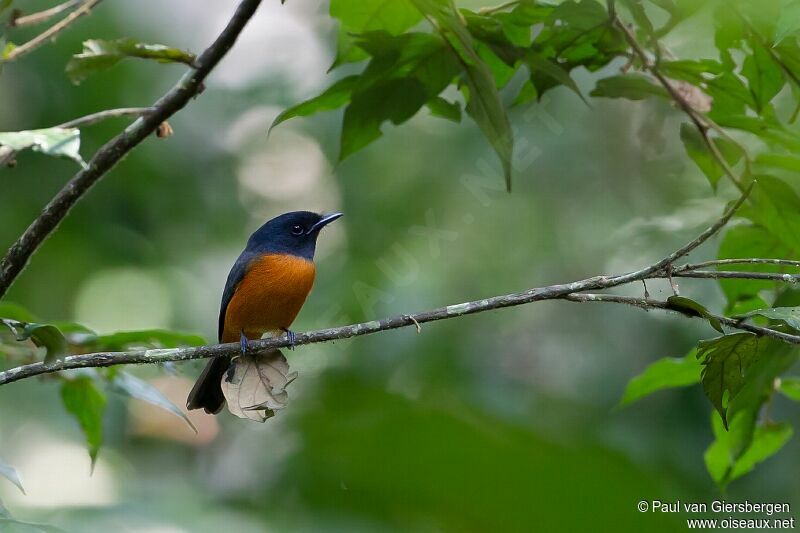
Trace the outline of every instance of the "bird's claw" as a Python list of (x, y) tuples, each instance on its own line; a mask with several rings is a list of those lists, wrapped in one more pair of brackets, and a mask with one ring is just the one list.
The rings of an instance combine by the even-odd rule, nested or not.
[(245, 335), (243, 331), (241, 331), (240, 334), (240, 347), (241, 355), (245, 355), (247, 350), (248, 344), (248, 339)]

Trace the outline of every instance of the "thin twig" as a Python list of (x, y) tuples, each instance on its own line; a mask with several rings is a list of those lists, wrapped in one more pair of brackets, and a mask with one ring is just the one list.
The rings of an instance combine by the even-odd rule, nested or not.
[[(668, 79), (659, 70), (657, 64), (652, 62), (632, 31), (616, 14), (611, 14), (612, 21), (620, 30), (634, 52), (640, 59), (645, 70), (651, 73), (665, 89), (673, 100), (690, 119), (698, 130), (705, 144), (726, 175), (740, 191), (745, 191), (745, 186), (730, 166), (727, 161), (711, 138), (708, 133), (712, 127), (706, 117), (695, 109), (676, 89)], [(749, 162), (749, 156), (744, 149), (745, 159)]]
[[(60, 124), (55, 127), (66, 128), (79, 127), (92, 125), (110, 118), (129, 117), (138, 117), (150, 112), (154, 108), (143, 107), (139, 108), (121, 108), (102, 111), (74, 119)], [(0, 146), (0, 168), (6, 165), (13, 159), (16, 152), (8, 146)]]
[(111, 118), (130, 117), (139, 117), (153, 111), (154, 107), (137, 107), (135, 108), (120, 108), (101, 111), (62, 123), (57, 126), (63, 128), (80, 127), (95, 124)]
[(21, 15), (14, 18), (9, 21), (9, 25), (13, 27), (20, 27), (39, 24), (45, 22), (51, 18), (80, 4), (84, 0), (69, 0), (51, 8), (27, 15)]
[[(800, 274), (753, 272), (725, 271), (686, 270), (679, 272), (673, 271), (671, 275), (675, 277), (709, 279), (736, 279), (767, 280), (793, 284), (800, 283)], [(669, 273), (661, 273), (652, 277), (669, 278)]]
[(141, 117), (97, 151), (88, 164), (87, 168), (78, 172), (47, 205), (41, 213), (10, 248), (0, 263), (0, 299), (4, 295), (12, 283), (23, 269), (32, 255), (85, 193), (131, 150), (156, 130), (159, 125), (185, 106), (189, 101), (201, 92), (204, 80), (233, 45), (239, 35), (260, 4), (262, 0), (242, 0), (231, 19), (215, 41), (197, 58), (195, 67), (189, 69), (177, 83), (152, 106), (152, 111)]
[(86, 0), (82, 5), (63, 19), (32, 39), (16, 47), (7, 54), (0, 62), (11, 62), (31, 52), (53, 38), (72, 24), (76, 20), (80, 17), (89, 13), (102, 0)]
[(673, 273), (678, 273), (683, 271), (700, 269), (712, 266), (755, 264), (780, 265), (785, 266), (800, 267), (800, 261), (783, 259), (761, 258), (744, 258), (740, 259), (720, 259), (682, 265), (674, 267)]

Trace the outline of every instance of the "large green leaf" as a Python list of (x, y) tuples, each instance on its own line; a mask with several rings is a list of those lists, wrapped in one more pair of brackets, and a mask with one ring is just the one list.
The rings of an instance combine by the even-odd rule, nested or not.
[(92, 378), (86, 377), (80, 377), (75, 379), (69, 379), (64, 381), (61, 388), (61, 397), (66, 410), (76, 418), (85, 436), (91, 461), (93, 467), (96, 460), (97, 454), (102, 443), (102, 419), (106, 404), (106, 397), (96, 386)]
[[(800, 250), (800, 198), (791, 186), (779, 179), (771, 176), (762, 175), (757, 177), (758, 182), (751, 196), (752, 204), (742, 211), (742, 214), (763, 227), (793, 251)], [(782, 256), (778, 257), (790, 258)]]
[(745, 60), (742, 66), (742, 74), (747, 78), (750, 90), (753, 96), (755, 104), (755, 111), (761, 113), (765, 107), (780, 91), (785, 82), (780, 66), (776, 63), (769, 51), (759, 42), (754, 39), (750, 41), (753, 51)]
[(648, 366), (643, 373), (630, 380), (619, 404), (626, 405), (660, 390), (689, 386), (700, 382), (702, 366), (696, 357), (696, 353), (694, 350), (682, 358), (664, 358), (657, 361)]
[[(756, 426), (762, 407), (773, 395), (777, 378), (797, 361), (797, 348), (772, 338), (760, 338), (758, 345), (758, 354), (755, 361), (745, 370), (745, 381), (738, 393), (728, 401), (727, 420), (727, 434), (717, 440), (723, 441), (724, 453), (712, 453), (712, 461), (707, 461), (709, 471), (722, 488), (731, 480), (749, 471), (755, 463), (778, 451), (783, 442), (781, 438), (771, 438), (765, 441), (764, 429), (770, 428), (770, 423), (761, 427)], [(725, 428), (725, 418), (721, 424)]]
[[(682, 123), (680, 130), (680, 135), (687, 153), (705, 175), (715, 190), (720, 178), (724, 175), (725, 171), (723, 167), (712, 153), (697, 128), (690, 124)], [(718, 137), (709, 138), (730, 166), (734, 165), (742, 158), (742, 152), (734, 143), (726, 139)]]
[(350, 0), (330, 0), (330, 15), (341, 22), (337, 46), (337, 55), (331, 69), (343, 63), (359, 61), (367, 57), (364, 51), (355, 44), (352, 34), (361, 34), (369, 31), (380, 30), (396, 35), (400, 34), (422, 21), (422, 15), (409, 0), (360, 0), (355, 2)]
[[(792, 259), (794, 255), (788, 246), (763, 227), (747, 225), (740, 225), (729, 229), (725, 234), (718, 253), (718, 259), (767, 258), (783, 258)], [(743, 280), (721, 279), (720, 285), (728, 301), (728, 311), (738, 302), (758, 297), (760, 292), (774, 288), (775, 282), (760, 280)], [(755, 272), (780, 272), (781, 266), (764, 264), (720, 265), (717, 270), (731, 270)]]
[(133, 58), (152, 59), (162, 63), (183, 63), (191, 66), (195, 59), (194, 54), (175, 48), (171, 48), (164, 45), (143, 43), (131, 38), (125, 38), (109, 41), (97, 39), (88, 40), (83, 43), (83, 51), (79, 54), (73, 55), (66, 67), (67, 74), (74, 83), (79, 83), (95, 72), (109, 68), (126, 58)]
[(778, 44), (791, 35), (796, 35), (800, 30), (800, 2), (793, 0), (783, 0), (782, 5), (781, 14), (777, 21), (773, 43)]
[(598, 80), (595, 88), (590, 94), (595, 97), (618, 98), (623, 98), (633, 100), (641, 100), (653, 97), (669, 98), (667, 91), (661, 86), (656, 84), (650, 77), (640, 74), (625, 74), (608, 77)]
[(197, 430), (186, 414), (161, 393), (160, 391), (145, 381), (140, 379), (129, 373), (125, 372), (118, 372), (111, 381), (112, 390), (120, 393), (146, 402), (161, 408), (184, 420), (193, 431), (197, 432)]
[(800, 330), (800, 307), (779, 307), (775, 308), (757, 309), (737, 316), (737, 318), (747, 318), (755, 316), (760, 316), (774, 320), (779, 320), (785, 322), (787, 325), (796, 330)]
[(79, 153), (80, 145), (80, 131), (75, 128), (65, 128), (55, 127), (44, 129), (19, 131), (15, 132), (0, 132), (0, 145), (7, 146), (15, 151), (30, 149), (52, 156), (65, 157), (77, 162), (81, 167), (86, 168), (86, 164)]
[[(712, 419), (712, 423), (715, 439), (705, 452), (704, 458), (707, 469), (714, 480), (723, 489), (732, 481), (748, 473), (759, 463), (767, 459), (778, 452), (786, 444), (793, 434), (793, 428), (787, 423), (770, 423), (755, 429), (751, 443), (745, 452), (738, 456), (731, 448), (735, 445), (731, 442), (735, 434), (733, 427), (730, 432), (726, 430), (719, 416), (714, 412)], [(740, 420), (746, 422), (743, 417), (734, 422), (735, 425)]]
[(278, 115), (270, 127), (270, 130), (279, 124), (291, 118), (302, 116), (307, 116), (319, 112), (333, 110), (343, 106), (349, 103), (352, 91), (356, 86), (360, 78), (356, 75), (352, 75), (339, 80), (319, 95), (287, 109)]
[(726, 415), (730, 403), (737, 395), (745, 383), (745, 376), (748, 369), (758, 358), (758, 346), (759, 338), (754, 334), (743, 332), (723, 336), (708, 340), (701, 341), (698, 345), (697, 356), (703, 366), (701, 378), (704, 392), (719, 413), (726, 427), (728, 422)]

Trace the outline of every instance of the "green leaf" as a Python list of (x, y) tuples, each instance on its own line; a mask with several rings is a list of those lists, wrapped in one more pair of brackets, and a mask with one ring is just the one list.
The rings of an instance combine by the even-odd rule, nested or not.
[(788, 377), (784, 378), (781, 378), (778, 390), (784, 395), (793, 401), (800, 402), (800, 378), (794, 377)]
[(43, 347), (46, 349), (45, 364), (49, 364), (60, 358), (68, 353), (68, 343), (62, 332), (55, 326), (51, 324), (27, 323), (9, 319), (0, 319), (0, 322), (10, 329), (15, 335), (17, 341), (31, 340), (38, 347)]
[(195, 55), (179, 49), (168, 47), (164, 45), (143, 43), (131, 38), (124, 38), (111, 41), (96, 39), (88, 40), (83, 43), (83, 51), (79, 54), (73, 55), (66, 67), (66, 71), (73, 83), (79, 83), (95, 72), (109, 68), (126, 58), (133, 58), (152, 59), (162, 63), (182, 63), (192, 65), (195, 59)]
[(782, 2), (781, 16), (778, 18), (773, 41), (776, 45), (791, 35), (797, 34), (800, 29), (800, 3), (792, 0)]
[(778, 452), (789, 440), (793, 433), (792, 427), (787, 423), (776, 424), (772, 423), (759, 427), (754, 430), (751, 444), (744, 453), (737, 457), (732, 449), (731, 436), (735, 433), (726, 431), (719, 416), (714, 413), (712, 420), (715, 440), (706, 451), (704, 457), (707, 469), (716, 483), (723, 489), (732, 481), (752, 471), (756, 464), (762, 462)]
[(61, 397), (66, 410), (76, 418), (85, 436), (93, 468), (102, 442), (102, 419), (106, 404), (106, 397), (96, 386), (93, 380), (87, 377), (80, 378), (64, 381), (61, 388)]
[(2, 46), (2, 50), (0, 53), (0, 59), (4, 60), (8, 59), (11, 54), (17, 46), (14, 42), (8, 41)]
[(770, 308), (754, 310), (737, 316), (736, 318), (749, 318), (755, 316), (761, 316), (773, 320), (779, 320), (784, 322), (790, 327), (796, 330), (800, 330), (800, 307), (778, 307), (776, 308)]
[(669, 98), (667, 91), (661, 86), (654, 83), (650, 77), (640, 74), (624, 74), (601, 79), (597, 83), (595, 88), (590, 94), (595, 97), (618, 98), (623, 98), (633, 100), (641, 100), (655, 96), (658, 97)]
[(351, 93), (356, 86), (360, 78), (357, 75), (349, 76), (337, 81), (322, 93), (315, 97), (287, 109), (278, 115), (270, 127), (270, 131), (279, 124), (291, 118), (302, 116), (307, 116), (318, 112), (334, 110), (350, 102)]
[(694, 350), (682, 358), (664, 358), (657, 361), (648, 366), (643, 373), (630, 380), (619, 405), (627, 405), (641, 398), (661, 390), (692, 385), (700, 382), (702, 366), (697, 358)]
[(793, 173), (800, 173), (800, 158), (792, 155), (775, 153), (761, 153), (756, 158), (756, 163), (764, 166), (786, 170)]
[(15, 151), (30, 149), (47, 155), (64, 157), (74, 160), (85, 169), (87, 165), (80, 155), (80, 131), (75, 128), (63, 128), (55, 127), (44, 129), (19, 131), (15, 132), (0, 132), (0, 145), (7, 146)]
[(467, 97), (466, 111), (479, 126), (499, 157), (504, 171), (507, 190), (511, 188), (513, 145), (513, 136), (509, 121), (490, 69), (475, 51), (475, 44), (462, 19), (457, 12), (451, 0), (411, 0), (423, 14), (437, 22), (438, 30), (450, 44), (463, 68), (463, 81)]
[(17, 470), (13, 467), (0, 461), (0, 477), (4, 477), (12, 483), (25, 495), (25, 491), (21, 479)]
[(667, 304), (668, 308), (690, 316), (696, 316), (705, 318), (714, 329), (721, 333), (724, 333), (719, 319), (709, 312), (706, 307), (691, 299), (682, 296), (672, 295), (667, 300)]
[(339, 159), (343, 160), (351, 154), (364, 147), (381, 136), (380, 126), (386, 119), (397, 125), (404, 122), (412, 117), (429, 100), (424, 85), (417, 80), (409, 78), (403, 79), (391, 79), (382, 84), (373, 86), (357, 94), (345, 111), (342, 130), (340, 154)]
[(701, 379), (704, 391), (706, 395), (720, 414), (726, 427), (728, 422), (726, 415), (730, 403), (736, 396), (744, 385), (747, 369), (756, 361), (758, 354), (758, 337), (753, 334), (743, 332), (719, 337), (709, 340), (702, 341), (698, 344), (697, 357), (703, 365)]
[(454, 122), (460, 122), (462, 117), (460, 104), (457, 102), (451, 102), (441, 97), (437, 96), (426, 103), (432, 115), (450, 120)]
[[(765, 228), (779, 240), (792, 250), (800, 250), (800, 199), (794, 189), (785, 182), (772, 176), (761, 175), (756, 177), (757, 183), (751, 195), (752, 204), (742, 211), (742, 214), (757, 224)], [(775, 256), (777, 257), (790, 258), (787, 256)]]
[(529, 67), (531, 75), (531, 81), (540, 94), (547, 88), (547, 84), (543, 86), (537, 83), (537, 79), (542, 75), (550, 78), (559, 84), (566, 86), (576, 94), (588, 105), (588, 103), (576, 83), (565, 69), (557, 63), (547, 59), (539, 54), (532, 52), (525, 55), (525, 62)]
[(397, 36), (422, 21), (422, 15), (409, 0), (360, 0), (356, 2), (349, 0), (330, 0), (330, 16), (339, 19), (341, 24), (337, 44), (337, 56), (331, 69), (343, 63), (359, 61), (367, 57), (365, 53), (356, 46), (351, 34), (358, 34), (376, 30), (381, 30)]
[[(718, 259), (765, 258), (783, 258), (792, 259), (794, 255), (788, 246), (779, 240), (765, 228), (757, 226), (741, 225), (728, 229), (720, 246)], [(748, 300), (758, 296), (760, 292), (774, 288), (775, 284), (771, 281), (757, 280), (744, 280), (720, 279), (720, 285), (728, 301), (728, 311), (738, 302)], [(718, 271), (731, 270), (753, 272), (780, 272), (781, 267), (776, 265), (744, 264), (742, 265), (726, 265), (717, 267)]]
[(148, 348), (152, 347), (163, 348), (174, 348), (184, 346), (200, 346), (208, 343), (203, 337), (195, 334), (156, 329), (125, 331), (91, 337), (85, 340), (84, 344), (89, 345), (94, 349), (105, 351), (120, 351), (131, 348), (139, 347)]
[(6, 318), (24, 322), (36, 322), (37, 320), (33, 314), (19, 304), (5, 301), (0, 301), (0, 318)]
[(742, 66), (742, 73), (748, 81), (749, 87), (754, 99), (755, 105), (754, 110), (760, 114), (768, 103), (779, 93), (785, 82), (781, 69), (767, 50), (755, 39), (750, 42), (754, 52), (747, 56)]
[(663, 61), (659, 63), (659, 68), (661, 72), (669, 78), (686, 81), (695, 85), (700, 85), (724, 72), (724, 67), (717, 61), (709, 59), (701, 60), (685, 60)]
[(2, 13), (6, 10), (13, 4), (13, 0), (0, 0), (0, 13)]
[(721, 420), (721, 424), (715, 420), (722, 428), (715, 427), (716, 438), (723, 443), (722, 452), (713, 453), (707, 462), (708, 470), (722, 488), (733, 479), (749, 471), (758, 460), (769, 455), (764, 452), (769, 449), (776, 451), (781, 447), (765, 447), (761, 441), (763, 435), (757, 424), (762, 407), (773, 395), (777, 378), (797, 361), (798, 349), (775, 339), (763, 337), (758, 340), (757, 353), (754, 362), (744, 371), (746, 380), (736, 396), (730, 399), (727, 414), (727, 434), (724, 434), (725, 420)]
[[(682, 123), (680, 131), (680, 135), (687, 153), (705, 175), (714, 189), (725, 172), (724, 169), (711, 152), (699, 131), (692, 124)], [(710, 137), (709, 139), (717, 148), (730, 167), (740, 160), (742, 155), (741, 151), (734, 143), (723, 138)]]
[(111, 382), (112, 390), (119, 393), (141, 400), (161, 408), (171, 413), (185, 421), (193, 431), (197, 434), (197, 430), (186, 414), (179, 408), (175, 405), (158, 390), (147, 382), (138, 378), (133, 375), (126, 372), (120, 372), (116, 374)]

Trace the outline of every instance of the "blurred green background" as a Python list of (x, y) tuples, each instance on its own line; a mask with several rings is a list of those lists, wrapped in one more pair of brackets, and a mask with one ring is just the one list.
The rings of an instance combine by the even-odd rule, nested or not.
[[(228, 269), (252, 231), (267, 219), (289, 210), (343, 211), (346, 215), (320, 237), (317, 285), (293, 328), (300, 331), (351, 323), (643, 266), (674, 249), (720, 212), (726, 195), (715, 196), (678, 141), (679, 114), (666, 103), (592, 100), (590, 108), (563, 87), (547, 94), (540, 106), (512, 109), (518, 157), (513, 193), (506, 193), (495, 156), (473, 123), (452, 124), (420, 114), (403, 127), (386, 127), (384, 138), (337, 165), (340, 112), (287, 122), (267, 136), (268, 125), (281, 110), (327, 87), (336, 31), (324, 1), (265, 2), (209, 82), (205, 93), (172, 119), (173, 138), (147, 140), (90, 192), (36, 255), (7, 296), (46, 320), (75, 320), (102, 332), (154, 327), (195, 331), (214, 341), (219, 299)], [(657, 358), (682, 355), (712, 330), (699, 321), (605, 304), (543, 302), (424, 326), (286, 352), (299, 377), (290, 387), (291, 405), (265, 424), (192, 414), (200, 434), (153, 407), (110, 396), (103, 447), (93, 476), (79, 428), (61, 406), (56, 383), (33, 379), (0, 388), (0, 458), (20, 469), (28, 495), (0, 481), (0, 497), (15, 516), (81, 532), (360, 531), (684, 530), (683, 515), (640, 514), (638, 500), (707, 501), (722, 497), (705, 471), (702, 454), (711, 440), (710, 406), (698, 387), (660, 394), (623, 409), (614, 409), (628, 380)], [(150, 105), (175, 82), (184, 68), (129, 60), (74, 87), (62, 70), (83, 39), (129, 36), (199, 52), (210, 43), (236, 7), (234, 1), (107, 2), (52, 44), (3, 69), (0, 80), (0, 131), (46, 127), (105, 108)], [(0, 248), (9, 246), (76, 169), (75, 163), (24, 151), (16, 168), (0, 171)], [(725, 499), (800, 503), (798, 443), (795, 438), (780, 454), (731, 486)], [(133, 370), (181, 405), (202, 362)], [(84, 128), (82, 154), (87, 157), (125, 125), (124, 119)], [(673, 49), (697, 54), (705, 46), (698, 22), (690, 22), (674, 38)], [(683, 281), (681, 290), (720, 309), (724, 300), (714, 283)], [(773, 416), (800, 424), (798, 412), (776, 397)], [(580, 86), (590, 90), (599, 74), (575, 73)], [(716, 241), (694, 254), (699, 259), (715, 257)], [(668, 285), (652, 283), (651, 295), (667, 295)], [(30, 0), (30, 12), (53, 3)], [(12, 34), (19, 43), (35, 29)]]

